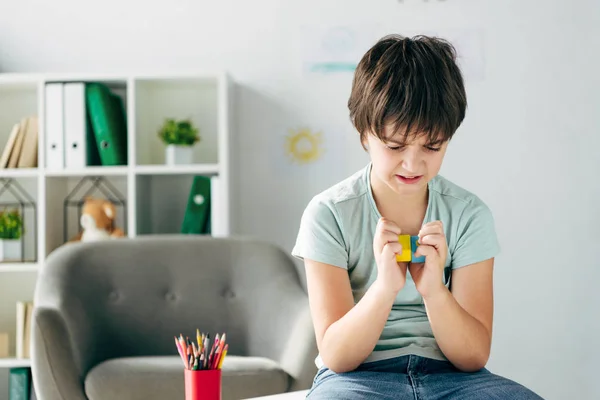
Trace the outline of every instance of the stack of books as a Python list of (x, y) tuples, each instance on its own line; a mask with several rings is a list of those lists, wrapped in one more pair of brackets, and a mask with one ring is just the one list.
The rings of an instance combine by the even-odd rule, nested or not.
[(9, 357), (9, 334), (6, 332), (0, 332), (0, 359)]
[[(33, 302), (29, 301), (17, 301), (16, 306), (16, 358), (21, 359), (30, 359), (31, 324), (33, 311)], [(14, 367), (9, 369), (9, 400), (31, 400), (37, 398), (35, 390), (33, 386), (31, 367)]]
[(24, 118), (19, 122), (14, 124), (3, 151), (0, 160), (0, 168), (4, 169), (9, 168), (36, 168), (38, 165), (38, 135), (39, 129), (37, 116), (29, 116)]
[(16, 303), (16, 358), (22, 359), (26, 359), (30, 358), (31, 324), (33, 309), (33, 303), (29, 301), (28, 302), (20, 301)]

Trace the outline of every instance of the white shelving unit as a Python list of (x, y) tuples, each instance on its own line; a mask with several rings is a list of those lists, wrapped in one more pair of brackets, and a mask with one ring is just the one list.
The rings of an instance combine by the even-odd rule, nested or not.
[(31, 363), (29, 359), (20, 359), (10, 358), (8, 359), (0, 359), (0, 368), (9, 368), (26, 367), (30, 367)]
[[(0, 179), (14, 179), (36, 202), (36, 219), (26, 214), (25, 235), (25, 257), (35, 259), (20, 263), (0, 263), (0, 332), (9, 332), (11, 355), (15, 350), (16, 302), (32, 300), (38, 270), (48, 255), (64, 243), (64, 199), (83, 177), (102, 177), (121, 193), (126, 202), (124, 207), (117, 206), (117, 226), (125, 230), (128, 238), (150, 234), (179, 233), (194, 175), (211, 176), (211, 234), (215, 236), (228, 236), (231, 230), (230, 203), (231, 182), (230, 175), (232, 158), (230, 154), (231, 112), (233, 83), (225, 72), (216, 73), (95, 75), (88, 74), (0, 74), (0, 152), (4, 149), (13, 125), (26, 116), (38, 116), (38, 168), (0, 169)], [(47, 168), (45, 120), (47, 110), (45, 102), (45, 85), (51, 82), (99, 82), (107, 85), (124, 100), (127, 118), (128, 156), (127, 165), (117, 166), (52, 169)], [(194, 160), (192, 164), (171, 166), (165, 165), (165, 146), (158, 137), (158, 130), (166, 118), (189, 119), (199, 128), (201, 141), (194, 146)], [(0, 369), (29, 365), (28, 359), (0, 359)], [(80, 226), (76, 218), (69, 217), (66, 229), (70, 238), (78, 232)], [(3, 194), (0, 198), (0, 208), (3, 202)]]

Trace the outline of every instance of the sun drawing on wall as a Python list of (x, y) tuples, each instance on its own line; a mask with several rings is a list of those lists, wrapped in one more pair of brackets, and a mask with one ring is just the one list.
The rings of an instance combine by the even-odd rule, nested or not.
[(320, 158), (323, 152), (321, 147), (322, 141), (321, 132), (313, 133), (309, 128), (302, 128), (297, 130), (291, 129), (289, 133), (286, 137), (286, 152), (289, 158), (293, 161), (302, 164), (306, 164), (315, 161)]

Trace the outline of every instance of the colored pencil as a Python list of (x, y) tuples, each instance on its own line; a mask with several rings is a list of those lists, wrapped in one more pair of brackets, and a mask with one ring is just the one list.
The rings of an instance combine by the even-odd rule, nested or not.
[(174, 336), (175, 345), (179, 354), (182, 359), (185, 369), (192, 370), (213, 370), (222, 368), (223, 362), (228, 350), (228, 343), (226, 343), (226, 333), (216, 333), (211, 343), (210, 333), (204, 333), (196, 328), (196, 342), (180, 333), (179, 337)]

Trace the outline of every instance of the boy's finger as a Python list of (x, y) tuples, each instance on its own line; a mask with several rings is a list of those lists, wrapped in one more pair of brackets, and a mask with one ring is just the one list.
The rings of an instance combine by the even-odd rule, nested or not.
[(384, 240), (387, 242), (398, 242), (399, 236), (399, 235), (392, 232), (386, 231), (384, 232), (383, 232), (381, 236), (383, 240)]
[(419, 232), (419, 236), (421, 237), (430, 234), (442, 234), (444, 233), (442, 224), (427, 224), (429, 225), (424, 225)]
[(388, 243), (398, 242), (398, 235), (395, 234), (390, 232), (380, 232), (376, 237), (374, 243), (375, 247), (375, 251), (379, 252), (380, 254), (382, 251), (384, 246)]
[(445, 238), (443, 235), (439, 234), (428, 234), (419, 239), (419, 244), (426, 245), (430, 245), (439, 248), (443, 247), (445, 244)]
[(415, 252), (415, 255), (418, 256), (432, 257), (437, 255), (437, 251), (436, 250), (433, 246), (425, 244), (423, 244), (419, 246)]
[(402, 245), (398, 242), (391, 242), (384, 245), (382, 253), (387, 257), (392, 257), (392, 255), (395, 259), (396, 254), (401, 253), (402, 251)]

